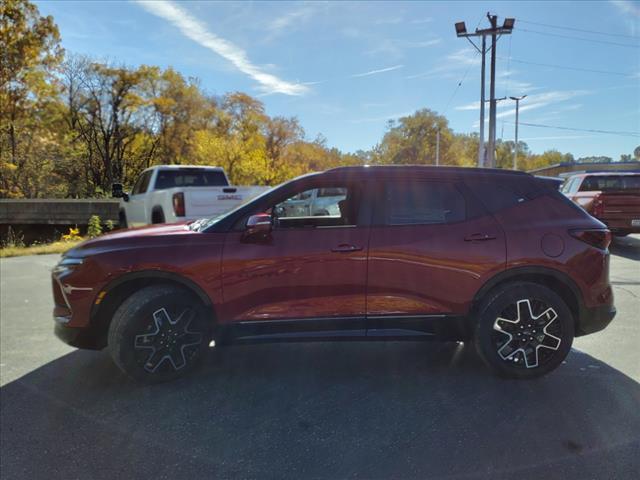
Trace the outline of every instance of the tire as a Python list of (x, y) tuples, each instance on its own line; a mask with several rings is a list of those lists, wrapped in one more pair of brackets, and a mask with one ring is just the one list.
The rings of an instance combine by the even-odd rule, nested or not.
[(517, 282), (498, 287), (490, 292), (481, 304), (478, 310), (479, 314), (474, 337), (475, 346), (481, 358), (494, 372), (503, 377), (522, 379), (534, 378), (547, 374), (559, 366), (567, 356), (571, 348), (575, 330), (573, 317), (570, 310), (562, 298), (548, 288), (538, 284), (526, 282)]
[(165, 223), (165, 216), (161, 207), (155, 207), (152, 211), (152, 224), (160, 224)]
[(119, 221), (119, 228), (124, 228), (124, 229), (128, 228), (128, 226), (126, 214), (124, 210), (120, 210), (119, 213), (118, 217)]
[(115, 312), (108, 334), (108, 349), (116, 365), (131, 378), (144, 383), (160, 383), (173, 380), (183, 376), (195, 369), (201, 362), (207, 352), (211, 334), (211, 321), (201, 303), (196, 297), (186, 290), (169, 285), (158, 285), (143, 288), (126, 299)]

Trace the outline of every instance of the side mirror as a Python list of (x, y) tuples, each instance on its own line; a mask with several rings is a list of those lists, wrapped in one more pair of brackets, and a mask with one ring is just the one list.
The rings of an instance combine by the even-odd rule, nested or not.
[(272, 227), (272, 219), (271, 215), (264, 213), (249, 216), (247, 221), (245, 231), (243, 236), (243, 240), (248, 241), (258, 241), (270, 238)]
[(126, 202), (130, 201), (129, 200), (129, 196), (123, 189), (123, 185), (120, 183), (113, 183), (112, 186), (112, 197), (115, 198), (121, 198)]
[(113, 183), (112, 186), (112, 197), (115, 198), (122, 198), (124, 195), (123, 185), (120, 183)]

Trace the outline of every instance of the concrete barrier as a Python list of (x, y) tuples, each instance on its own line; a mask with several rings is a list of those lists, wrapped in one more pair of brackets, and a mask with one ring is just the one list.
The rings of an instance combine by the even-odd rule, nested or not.
[(117, 224), (118, 220), (119, 204), (118, 200), (103, 199), (0, 199), (0, 225), (87, 225), (89, 218), (93, 215), (98, 215), (103, 222), (110, 220)]

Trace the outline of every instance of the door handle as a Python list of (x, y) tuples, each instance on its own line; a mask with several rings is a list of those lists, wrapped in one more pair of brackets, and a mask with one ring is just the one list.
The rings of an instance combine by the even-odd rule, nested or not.
[(464, 238), (464, 241), (482, 241), (495, 240), (496, 236), (492, 234), (474, 233)]
[(346, 244), (341, 244), (331, 249), (332, 252), (350, 252), (361, 251), (363, 247), (354, 246), (356, 245)]

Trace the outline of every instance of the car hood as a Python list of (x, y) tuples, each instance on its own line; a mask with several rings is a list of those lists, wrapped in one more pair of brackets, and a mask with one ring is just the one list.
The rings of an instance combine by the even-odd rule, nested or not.
[(67, 252), (64, 256), (81, 258), (87, 256), (119, 250), (150, 247), (165, 246), (175, 244), (176, 246), (186, 244), (192, 237), (204, 234), (189, 229), (187, 221), (183, 223), (156, 225), (115, 231), (83, 242)]

